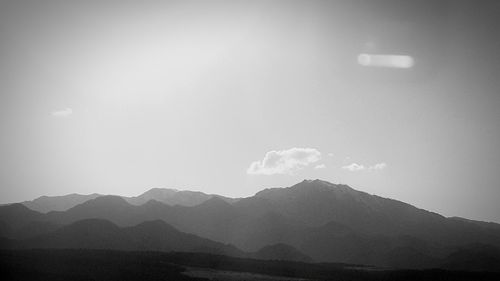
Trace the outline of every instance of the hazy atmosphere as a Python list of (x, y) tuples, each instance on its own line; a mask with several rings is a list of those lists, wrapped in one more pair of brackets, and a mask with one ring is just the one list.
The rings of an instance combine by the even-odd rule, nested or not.
[(72, 193), (138, 195), (153, 187), (197, 190), (232, 197), (247, 197), (265, 188), (290, 186), (305, 179), (321, 179), (335, 183), (343, 183), (365, 192), (395, 199), (444, 215), (500, 222), (500, 78), (500, 37), (499, 4), (495, 1), (479, 1), (485, 5), (474, 5), (475, 1), (148, 1), (0, 1), (0, 203), (18, 202), (46, 195), (62, 195)]

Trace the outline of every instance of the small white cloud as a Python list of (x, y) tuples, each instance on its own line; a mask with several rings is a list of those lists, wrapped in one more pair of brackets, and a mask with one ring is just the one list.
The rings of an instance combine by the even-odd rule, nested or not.
[(329, 158), (330, 157), (333, 157), (335, 155), (332, 153), (328, 153)]
[(303, 168), (320, 160), (321, 154), (317, 149), (311, 148), (290, 148), (292, 149), (277, 151), (270, 151), (265, 154), (263, 160), (252, 162), (247, 170), (247, 174), (273, 175), (276, 174), (291, 174), (295, 171)]
[(318, 169), (322, 169), (326, 168), (326, 165), (324, 164), (321, 164), (317, 165), (313, 168)]
[(414, 66), (415, 61), (414, 61), (413, 57), (406, 55), (382, 54), (370, 54), (365, 53), (358, 55), (358, 64), (369, 67), (380, 67), (389, 68), (408, 69)]
[(382, 170), (386, 168), (387, 166), (387, 164), (385, 162), (381, 162), (371, 166), (366, 167), (363, 165), (355, 163), (349, 164), (351, 165), (344, 166), (341, 168), (348, 170), (352, 172), (366, 170), (372, 171), (377, 170)]
[(380, 163), (378, 163), (374, 165), (369, 167), (370, 170), (382, 170), (386, 168), (387, 166), (388, 165), (384, 162)]
[(58, 110), (51, 112), (51, 115), (55, 117), (66, 117), (70, 116), (73, 112), (74, 111), (70, 108), (64, 108), (66, 109)]
[(360, 165), (356, 163), (352, 163), (352, 164), (345, 166), (342, 167), (342, 168), (352, 172), (365, 170), (365, 167), (362, 165)]

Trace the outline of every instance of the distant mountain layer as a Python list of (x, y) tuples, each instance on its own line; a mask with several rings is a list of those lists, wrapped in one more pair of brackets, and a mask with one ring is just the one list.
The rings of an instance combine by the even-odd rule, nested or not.
[(216, 242), (190, 234), (184, 233), (177, 230), (164, 222), (159, 220), (143, 222), (135, 226), (121, 228), (111, 222), (100, 219), (84, 219), (58, 229), (58, 230), (31, 238), (19, 241), (11, 239), (9, 244), (3, 246), (10, 248), (23, 248), (27, 249), (36, 248), (65, 249), (94, 249), (168, 251), (195, 252), (203, 252), (228, 255), (233, 256), (243, 256), (243, 252), (232, 246)]
[(97, 198), (102, 195), (94, 193), (89, 195), (73, 194), (66, 195), (62, 196), (42, 196), (38, 198), (31, 201), (25, 201), (21, 203), (31, 209), (42, 213), (46, 213), (52, 211), (64, 211), (89, 200)]
[(214, 197), (217, 197), (229, 203), (235, 202), (239, 199), (230, 198), (218, 195), (206, 194), (202, 192), (196, 191), (180, 191), (175, 189), (157, 188), (153, 188), (140, 195), (136, 197), (123, 197), (126, 201), (134, 205), (141, 205), (151, 200), (155, 200), (172, 206), (176, 205), (187, 206), (193, 206), (198, 205)]
[[(208, 194), (196, 191), (180, 191), (175, 189), (159, 188), (153, 188), (138, 196), (134, 197), (128, 197), (122, 196), (128, 203), (135, 205), (141, 205), (151, 200), (155, 200), (172, 206), (176, 205), (187, 206), (194, 206), (202, 203), (214, 197), (219, 198), (229, 203), (233, 203), (239, 200), (218, 195)], [(65, 211), (75, 206), (104, 195), (94, 193), (89, 195), (72, 194), (61, 196), (42, 196), (31, 201), (25, 201), (21, 203), (31, 209), (43, 213), (47, 213), (51, 211)]]
[[(132, 227), (146, 221), (161, 220), (182, 231), (225, 244), (231, 244), (246, 252), (258, 252), (272, 259), (300, 258), (290, 247), (315, 261), (328, 262), (339, 262), (403, 268), (454, 267), (467, 264), (467, 252), (476, 258), (469, 268), (500, 268), (500, 228), (498, 224), (443, 217), (438, 214), (423, 210), (402, 202), (361, 192), (344, 185), (338, 185), (319, 180), (308, 180), (287, 188), (266, 189), (251, 197), (241, 199), (235, 202), (214, 196), (194, 206), (170, 205), (152, 199), (140, 205), (129, 204), (126, 199), (116, 196), (101, 196), (78, 205), (65, 211), (54, 211), (44, 214), (32, 211), (19, 204), (0, 207), (0, 235), (11, 239), (30, 238), (30, 229), (37, 229), (31, 237), (52, 231), (55, 227), (72, 224), (78, 221), (93, 218), (105, 219), (121, 227)], [(272, 256), (265, 251), (268, 245), (272, 251)], [(160, 196), (156, 190), (149, 195)]]

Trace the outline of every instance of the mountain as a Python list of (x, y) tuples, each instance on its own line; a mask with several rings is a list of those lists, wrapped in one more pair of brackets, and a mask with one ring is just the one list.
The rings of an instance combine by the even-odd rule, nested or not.
[(94, 199), (102, 195), (95, 193), (90, 195), (72, 194), (61, 196), (42, 196), (31, 201), (25, 201), (21, 203), (32, 210), (37, 211), (43, 213), (47, 213), (51, 211), (65, 211), (88, 200)]
[(43, 218), (43, 214), (36, 211), (34, 211), (19, 203), (15, 203), (7, 205), (0, 206), (0, 221), (7, 224), (11, 227), (16, 227), (24, 224), (28, 222), (33, 221), (39, 220)]
[(233, 256), (244, 256), (244, 253), (233, 246), (215, 242), (195, 235), (182, 232), (169, 225), (162, 221), (147, 221), (131, 227), (119, 227), (111, 222), (106, 220), (98, 219), (84, 219), (63, 227), (51, 233), (41, 235), (34, 238), (22, 240), (10, 240), (10, 246), (2, 245), (6, 248), (11, 248), (34, 249), (40, 248), (59, 249), (101, 249), (137, 251), (163, 251), (196, 252), (217, 254)]
[(58, 224), (44, 220), (44, 214), (34, 211), (19, 203), (9, 204), (11, 205), (0, 206), (0, 237), (13, 238), (26, 238), (35, 236), (41, 234), (50, 232), (58, 228)]
[(64, 212), (50, 212), (44, 216), (43, 220), (62, 225), (70, 224), (79, 220), (91, 218), (96, 218), (108, 220), (120, 226), (132, 226), (148, 220), (162, 220), (168, 223), (182, 231), (195, 234), (210, 239), (221, 242), (229, 243), (230, 239), (226, 237), (244, 221), (232, 205), (217, 197), (213, 197), (199, 205), (191, 207), (179, 206), (180, 205), (172, 206), (153, 200), (139, 206), (133, 205), (127, 202), (124, 198), (117, 196), (102, 196), (97, 198), (76, 206)]
[[(212, 198), (217, 197), (229, 203), (232, 203), (238, 201), (238, 199), (212, 194), (207, 194), (197, 191), (193, 191), (159, 188), (153, 188), (138, 196), (133, 197), (119, 196), (121, 197), (130, 204), (139, 206), (144, 204), (151, 200), (158, 201), (173, 206), (177, 205), (184, 206), (193, 206), (198, 205)], [(65, 211), (85, 202), (91, 200), (92, 200), (105, 195), (95, 193), (90, 195), (71, 194), (60, 196), (42, 196), (33, 200), (20, 203), (32, 210), (43, 213), (47, 213), (53, 211)]]
[[(8, 238), (25, 238), (8, 229), (16, 229), (29, 222), (59, 226), (71, 224), (81, 220), (94, 218), (108, 220), (119, 227), (132, 227), (146, 221), (161, 220), (181, 231), (209, 239), (218, 243), (231, 244), (247, 252), (257, 252), (266, 246), (286, 244), (304, 255), (321, 262), (339, 262), (403, 268), (423, 268), (466, 263), (459, 253), (474, 252), (479, 260), (484, 259), (486, 264), (493, 264), (498, 253), (494, 251), (484, 253), (473, 246), (464, 251), (463, 246), (482, 244), (496, 248), (500, 247), (500, 228), (498, 224), (473, 221), (456, 218), (448, 218), (399, 201), (368, 194), (344, 185), (339, 185), (319, 180), (306, 180), (290, 187), (266, 189), (253, 196), (230, 203), (218, 196), (214, 196), (194, 206), (170, 205), (152, 199), (141, 205), (130, 204), (125, 198), (117, 196), (101, 196), (78, 205), (65, 211), (54, 211), (44, 214), (32, 211), (21, 205), (0, 207), (0, 231), (11, 235), (2, 235)], [(278, 247), (274, 249), (278, 253), (283, 250)], [(149, 195), (160, 196), (154, 192)]]
[(481, 241), (500, 246), (500, 232), (493, 227), (488, 227), (480, 224), (446, 218), (438, 214), (424, 210), (402, 202), (369, 194), (355, 190), (345, 185), (338, 185), (319, 180), (307, 180), (288, 188), (266, 189), (256, 194), (254, 198), (267, 199), (273, 207), (275, 211), (287, 217), (293, 218), (308, 226), (320, 226), (333, 221), (348, 226), (356, 232), (373, 235), (410, 235), (422, 239), (450, 245), (456, 245)]
[(133, 206), (125, 201), (122, 197), (110, 195), (105, 196), (101, 196), (78, 205), (65, 211), (53, 211), (46, 214), (45, 219), (62, 225), (69, 224), (80, 220), (92, 218), (98, 218), (108, 220), (121, 226), (129, 226), (137, 224), (145, 220), (145, 216), (141, 216), (141, 213), (137, 211), (137, 207)]
[(175, 189), (157, 188), (153, 188), (138, 196), (134, 197), (123, 197), (126, 201), (134, 205), (141, 205), (151, 200), (158, 201), (172, 206), (176, 205), (185, 206), (193, 206), (198, 205), (212, 198), (216, 197), (221, 199), (229, 203), (237, 201), (237, 199), (230, 198), (218, 195), (208, 194), (203, 193), (198, 191), (189, 191), (185, 190), (181, 191)]

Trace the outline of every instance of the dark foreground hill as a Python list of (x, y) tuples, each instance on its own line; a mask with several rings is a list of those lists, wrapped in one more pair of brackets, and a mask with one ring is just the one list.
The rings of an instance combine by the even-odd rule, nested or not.
[(159, 251), (202, 252), (234, 256), (242, 256), (245, 254), (233, 246), (216, 242), (190, 234), (179, 231), (171, 226), (160, 220), (144, 222), (132, 227), (120, 227), (108, 221), (100, 219), (85, 219), (66, 226), (62, 227), (55, 231), (32, 238), (23, 240), (4, 240), (1, 246), (2, 248), (25, 249), (101, 249), (131, 251)]
[(148, 281), (159, 280), (209, 280), (202, 278), (198, 278), (194, 276), (224, 276), (226, 280), (241, 280), (240, 276), (244, 275), (247, 280), (300, 280), (324, 280), (367, 281), (383, 280), (390, 281), (443, 280), (466, 281), (487, 281), (500, 280), (500, 273), (451, 271), (445, 270), (384, 270), (340, 264), (318, 264), (278, 261), (262, 261), (250, 259), (233, 258), (217, 255), (190, 253), (127, 252), (103, 250), (0, 250), (0, 273), (2, 280), (31, 281), (49, 280), (53, 281), (64, 280), (105, 280), (109, 281), (120, 280), (144, 280)]
[(267, 260), (312, 261), (312, 259), (291, 246), (283, 244), (271, 245), (265, 247), (254, 253), (244, 252), (231, 245), (217, 242), (194, 235), (182, 232), (160, 220), (142, 222), (136, 226), (126, 227), (120, 227), (106, 220), (98, 219), (85, 219), (60, 228), (55, 231), (24, 240), (6, 239), (0, 238), (0, 249), (94, 249), (132, 251), (190, 252), (206, 253), (238, 257), (248, 257)]

